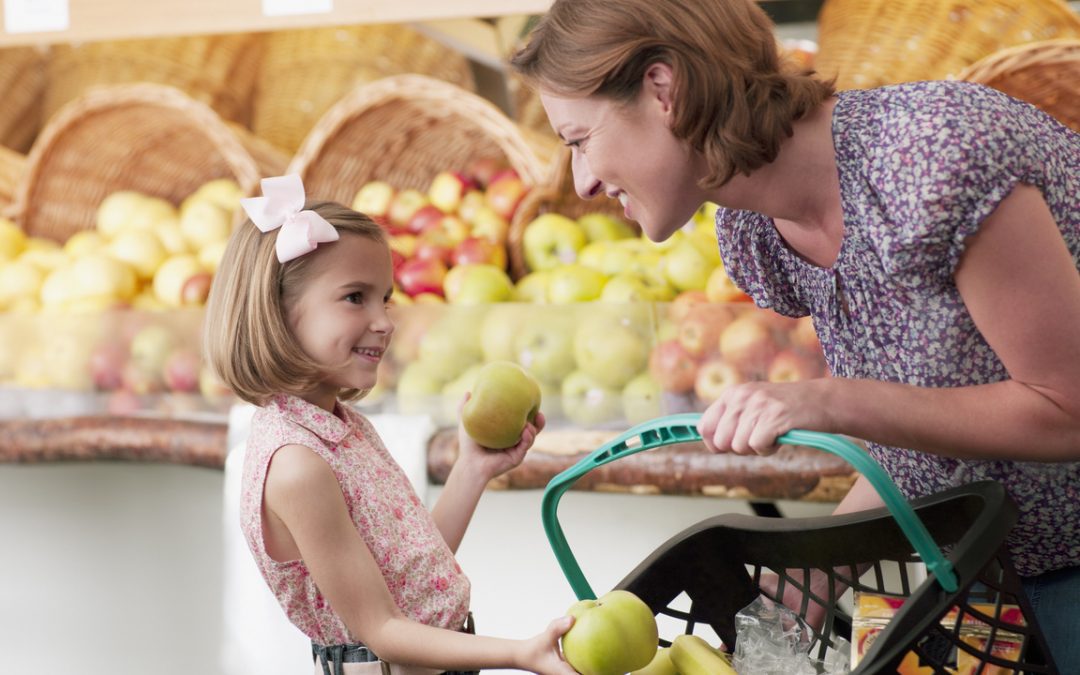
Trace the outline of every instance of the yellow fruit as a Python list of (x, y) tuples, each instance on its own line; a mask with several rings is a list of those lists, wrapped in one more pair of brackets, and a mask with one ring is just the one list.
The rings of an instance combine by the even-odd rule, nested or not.
[(227, 240), (231, 232), (231, 217), (229, 212), (209, 201), (199, 201), (191, 203), (180, 215), (180, 229), (190, 249), (197, 251), (213, 243)]
[(202, 201), (209, 202), (230, 213), (234, 211), (239, 205), (239, 201), (243, 196), (240, 186), (235, 180), (228, 178), (221, 178), (212, 180), (202, 185), (193, 193), (185, 199), (181, 206), (181, 212), (185, 211), (191, 204)]
[(57, 248), (52, 249), (45, 247), (28, 247), (19, 257), (18, 259), (32, 264), (38, 267), (43, 273), (47, 274), (70, 263), (71, 258), (63, 249)]
[(166, 251), (169, 256), (175, 256), (192, 252), (182, 232), (178, 219), (162, 220), (154, 231), (157, 235)]
[(705, 640), (695, 635), (680, 635), (673, 641), (670, 654), (672, 662), (678, 671), (680, 675), (736, 675), (736, 671), (731, 666), (726, 656), (709, 645)]
[(152, 279), (157, 269), (167, 257), (167, 252), (156, 234), (150, 231), (129, 229), (118, 233), (109, 245), (107, 251), (109, 255), (130, 265), (136, 272), (140, 280), (147, 280)]
[(483, 366), (474, 374), (475, 380), (466, 388), (472, 391), (461, 412), (461, 422), (467, 434), (483, 447), (494, 449), (502, 449), (514, 446), (518, 441), (527, 423), (534, 421), (540, 409), (541, 391), (537, 381), (517, 364), (507, 361), (494, 361)]
[(83, 298), (97, 296), (111, 297), (120, 300), (130, 300), (137, 292), (137, 280), (135, 270), (126, 263), (99, 253), (93, 253), (74, 261), (71, 266), (72, 298)]
[(0, 261), (13, 259), (18, 256), (25, 250), (27, 242), (27, 238), (25, 234), (14, 222), (4, 218), (0, 218)]
[(176, 209), (167, 201), (132, 191), (119, 191), (111, 194), (102, 201), (97, 213), (97, 229), (105, 238), (112, 239), (121, 231), (129, 229), (155, 230), (160, 222), (177, 218)]
[(45, 275), (38, 267), (29, 262), (18, 260), (7, 263), (0, 262), (0, 311), (6, 310), (14, 303), (24, 298), (36, 298), (40, 291)]
[(161, 302), (170, 307), (179, 307), (183, 304), (182, 299), (182, 289), (185, 282), (194, 275), (205, 272), (197, 258), (192, 255), (182, 255), (167, 258), (158, 269), (153, 280), (154, 293)]
[(206, 270), (215, 274), (228, 244), (227, 240), (217, 241), (202, 248), (198, 253), (198, 258), (200, 262)]
[(73, 258), (97, 251), (104, 247), (107, 242), (103, 236), (98, 232), (93, 230), (85, 230), (76, 233), (69, 238), (63, 247), (64, 252)]
[(651, 662), (643, 668), (639, 670), (634, 671), (629, 675), (680, 675), (671, 660), (670, 653), (670, 647), (663, 647), (658, 649)]

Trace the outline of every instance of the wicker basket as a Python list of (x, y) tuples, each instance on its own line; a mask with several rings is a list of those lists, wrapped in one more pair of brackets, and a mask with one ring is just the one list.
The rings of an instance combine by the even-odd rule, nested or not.
[(352, 27), (319, 28), (276, 32), (266, 36), (265, 50), (254, 98), (252, 129), (261, 137), (291, 152), (296, 150), (324, 113), (346, 94), (360, 85), (394, 75), (419, 74), (446, 81), (471, 91), (475, 88), (472, 72), (466, 58), (461, 54), (403, 25), (365, 25)]
[(282, 174), (288, 157), (236, 125), (226, 123), (211, 109), (174, 88), (149, 83), (95, 88), (67, 106), (48, 122), (28, 156), (25, 176), (17, 191), (14, 211), (17, 221), (28, 234), (65, 241), (71, 234), (94, 226), (96, 210), (105, 196), (119, 189), (135, 190), (178, 203), (203, 183), (216, 178), (232, 177), (246, 193), (253, 191), (262, 176)]
[(958, 74), (957, 79), (982, 83), (998, 89), (1014, 97), (1036, 105), (1076, 131), (1080, 133), (1080, 39), (1065, 39), (1033, 43), (1005, 49), (981, 60)]
[[(587, 200), (580, 199), (575, 190), (571, 164), (571, 151), (565, 147), (561, 147), (548, 180), (545, 184), (530, 191), (518, 208), (510, 225), (507, 240), (510, 272), (513, 279), (519, 279), (529, 272), (524, 256), (523, 243), (525, 230), (529, 223), (541, 214), (553, 212), (572, 218), (577, 218), (589, 213), (605, 213), (625, 221), (623, 208), (618, 201), (603, 197)], [(628, 225), (639, 231), (637, 223), (630, 221)]]
[(0, 146), (0, 217), (11, 217), (12, 209), (16, 191), (26, 169), (26, 156), (4, 147)]
[(173, 86), (212, 108), (225, 119), (247, 125), (250, 118), (251, 99), (255, 84), (262, 47), (262, 37), (254, 34), (233, 34), (100, 42), (75, 45), (57, 45), (52, 51), (48, 67), (48, 84), (44, 108), (47, 120), (64, 105), (78, 97), (92, 87), (145, 82)]
[(19, 47), (0, 50), (0, 90), (5, 93), (3, 105), (0, 109), (0, 144), (19, 152), (27, 152), (40, 127), (42, 119), (42, 99), (46, 84), (46, 63), (45, 52), (35, 47)]
[(440, 171), (462, 169), (472, 160), (493, 157), (515, 169), (527, 186), (542, 184), (555, 146), (542, 144), (523, 132), (493, 104), (452, 84), (419, 75), (399, 75), (358, 87), (329, 110), (306, 137), (288, 169), (302, 176), (308, 194), (349, 204), (364, 182), (383, 179), (398, 188), (426, 190), (432, 178)]
[(1052, 39), (1080, 37), (1080, 18), (1061, 0), (960, 0), (953, 2), (934, 0), (826, 0), (819, 15), (819, 49), (814, 66), (823, 77), (836, 76), (838, 89), (868, 88), (891, 83), (944, 78), (1003, 48), (1025, 43)]

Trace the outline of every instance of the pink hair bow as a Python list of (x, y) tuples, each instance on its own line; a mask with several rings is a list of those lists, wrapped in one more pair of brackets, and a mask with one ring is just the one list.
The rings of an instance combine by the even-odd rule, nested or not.
[(284, 263), (316, 250), (318, 244), (332, 242), (340, 239), (337, 230), (327, 221), (312, 210), (304, 210), (305, 193), (302, 181), (297, 173), (283, 176), (266, 178), (261, 181), (263, 196), (241, 199), (240, 203), (248, 216), (261, 232), (265, 233), (281, 228), (276, 241), (276, 252), (279, 262)]

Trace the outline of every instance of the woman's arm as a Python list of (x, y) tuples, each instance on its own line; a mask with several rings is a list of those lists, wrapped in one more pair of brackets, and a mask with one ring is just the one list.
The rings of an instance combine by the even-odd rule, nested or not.
[(574, 672), (561, 658), (557, 639), (570, 627), (569, 619), (553, 621), (545, 632), (527, 641), (519, 641), (476, 636), (432, 627), (409, 620), (397, 607), (369, 550), (352, 523), (339, 484), (329, 466), (309, 448), (293, 445), (277, 450), (268, 473), (263, 506), (286, 526), (319, 589), (356, 637), (387, 662), (442, 669), (460, 670), (501, 667), (521, 668), (536, 672), (570, 674)]
[(756, 383), (730, 389), (705, 412), (700, 429), (713, 449), (766, 453), (776, 450), (775, 437), (790, 429), (801, 428), (845, 434), (886, 445), (916, 449), (949, 457), (1049, 461), (1080, 461), (1080, 273), (1039, 190), (1019, 184), (970, 238), (955, 275), (956, 285), (977, 326), (1009, 372), (1010, 379), (993, 384), (953, 388), (928, 388), (871, 380), (827, 379), (791, 384)]

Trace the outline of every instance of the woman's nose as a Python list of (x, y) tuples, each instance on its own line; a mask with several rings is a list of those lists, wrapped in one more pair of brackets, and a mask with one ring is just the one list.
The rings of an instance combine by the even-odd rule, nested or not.
[(573, 175), (575, 191), (582, 199), (590, 199), (603, 191), (603, 184), (592, 174), (587, 161), (582, 154), (575, 152), (572, 160), (571, 167)]

